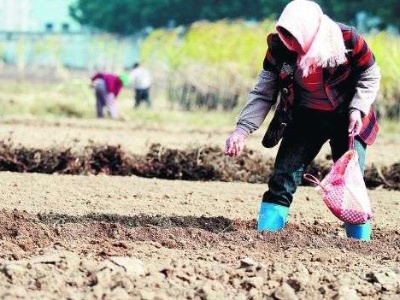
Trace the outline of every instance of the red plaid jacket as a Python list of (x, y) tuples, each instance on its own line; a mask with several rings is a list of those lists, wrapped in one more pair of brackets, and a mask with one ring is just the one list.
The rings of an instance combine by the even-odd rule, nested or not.
[(112, 93), (117, 97), (121, 90), (123, 86), (123, 84), (119, 77), (113, 74), (99, 72), (92, 76), (91, 80), (92, 82), (97, 79), (103, 79), (105, 82), (107, 90), (108, 93)]
[[(335, 107), (348, 107), (356, 92), (356, 84), (359, 74), (371, 67), (375, 62), (374, 55), (364, 40), (359, 34), (354, 27), (347, 26), (339, 23), (343, 36), (346, 48), (350, 50), (346, 55), (348, 59), (346, 63), (334, 68), (325, 68), (324, 72), (325, 90), (331, 102), (335, 104)], [(267, 36), (268, 48), (263, 64), (264, 70), (274, 72), (278, 74), (282, 105), (290, 107), (294, 100), (295, 93), (294, 88), (293, 74), (297, 57), (296, 53), (289, 51), (284, 45), (277, 34), (274, 33)], [(379, 128), (375, 112), (372, 106), (370, 111), (363, 119), (363, 126), (359, 137), (367, 144), (370, 145), (375, 141)]]

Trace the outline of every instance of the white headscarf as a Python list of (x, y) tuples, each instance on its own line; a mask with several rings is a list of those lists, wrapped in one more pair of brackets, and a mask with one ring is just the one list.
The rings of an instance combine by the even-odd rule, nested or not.
[(316, 2), (308, 0), (293, 0), (285, 7), (276, 25), (277, 31), (282, 41), (286, 44), (284, 35), (278, 27), (282, 27), (291, 33), (296, 39), (300, 45), (304, 53), (299, 54), (298, 59), (298, 65), (303, 71), (303, 77), (307, 77), (311, 73), (318, 67), (334, 67), (344, 63), (347, 60), (345, 55), (347, 51), (345, 47), (342, 33), (339, 25), (322, 12), (322, 10)]

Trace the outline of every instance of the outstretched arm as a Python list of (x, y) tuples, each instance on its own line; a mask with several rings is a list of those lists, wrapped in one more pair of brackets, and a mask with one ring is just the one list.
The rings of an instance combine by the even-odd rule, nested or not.
[(239, 115), (236, 128), (227, 139), (225, 145), (225, 153), (230, 156), (236, 156), (240, 154), (244, 147), (245, 140), (248, 135), (259, 128), (270, 110), (272, 105), (276, 102), (277, 88), (277, 78), (275, 73), (268, 71), (262, 70), (259, 75), (258, 81), (254, 88), (250, 92), (248, 96), (248, 100), (246, 104)]

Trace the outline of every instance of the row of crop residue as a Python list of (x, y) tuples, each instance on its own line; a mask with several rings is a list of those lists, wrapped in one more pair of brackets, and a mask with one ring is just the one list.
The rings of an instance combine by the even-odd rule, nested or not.
[[(23, 172), (32, 172), (50, 174), (54, 173), (75, 175), (82, 174), (101, 174), (124, 176), (134, 175), (143, 177), (176, 180), (229, 181), (240, 181), (252, 183), (266, 183), (273, 167), (273, 162), (271, 158), (267, 159), (257, 152), (245, 149), (239, 157), (232, 158), (224, 155), (222, 150), (218, 147), (191, 148), (186, 150), (168, 149), (159, 144), (154, 144), (150, 146), (147, 154), (142, 156), (129, 154), (119, 146), (101, 145), (89, 146), (79, 155), (75, 154), (69, 149), (33, 149), (22, 147), (14, 147), (6, 142), (0, 142), (0, 171)], [(365, 174), (365, 181), (368, 188), (382, 187), (399, 190), (400, 163), (378, 169), (374, 165), (367, 168)], [(317, 177), (322, 178), (326, 175), (331, 166), (331, 162), (327, 160), (317, 160), (310, 165), (307, 171)], [(308, 185), (307, 181), (301, 184)]]

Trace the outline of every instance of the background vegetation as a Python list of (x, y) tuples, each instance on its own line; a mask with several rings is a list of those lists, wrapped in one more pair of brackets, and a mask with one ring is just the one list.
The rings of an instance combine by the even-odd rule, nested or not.
[[(141, 56), (143, 61), (150, 66), (159, 77), (158, 82), (164, 84), (169, 92), (168, 99), (182, 108), (189, 109), (203, 107), (210, 109), (221, 108), (229, 111), (238, 104), (242, 105), (246, 100), (246, 94), (255, 82), (257, 76), (262, 67), (262, 62), (266, 49), (265, 37), (274, 27), (274, 21), (268, 19), (261, 22), (229, 21), (225, 20), (211, 23), (204, 21), (195, 23), (186, 29), (180, 28), (155, 30), (144, 40), (141, 49)], [(398, 82), (400, 75), (400, 37), (384, 32), (366, 34), (365, 38), (374, 52), (382, 73), (381, 89), (376, 105), (381, 117), (388, 117), (394, 119), (400, 119), (400, 88)]]
[[(242, 19), (259, 21), (267, 17), (277, 16), (290, 0), (238, 0), (226, 1), (204, 0), (118, 0), (110, 1), (88, 0), (78, 0), (76, 4), (71, 7), (71, 15), (82, 24), (99, 29), (120, 34), (132, 34), (143, 28), (150, 26), (156, 28), (168, 26), (189, 25), (200, 20), (216, 21), (222, 19)], [(400, 9), (400, 2), (395, 0), (317, 0), (327, 14), (339, 21), (355, 24), (357, 13), (364, 11), (369, 14), (380, 18), (382, 28), (389, 24), (400, 26), (400, 21), (396, 14)]]
[[(275, 18), (261, 19), (266, 15), (276, 16), (289, 1), (233, 1), (228, 5), (222, 1), (144, 1), (118, 0), (111, 2), (86, 0), (78, 2), (70, 11), (82, 22), (100, 30), (119, 33), (115, 35), (107, 33), (97, 35), (91, 40), (88, 58), (89, 68), (78, 75), (60, 63), (63, 53), (59, 40), (46, 39), (32, 47), (34, 53), (51, 58), (54, 62), (53, 84), (24, 84), (20, 82), (4, 83), (0, 95), (3, 105), (0, 115), (4, 117), (17, 115), (32, 116), (55, 116), (89, 118), (94, 116), (94, 96), (89, 87), (90, 73), (99, 68), (115, 72), (120, 71), (124, 63), (120, 53), (128, 47), (120, 35), (129, 34), (151, 24), (156, 28), (145, 33), (139, 40), (139, 59), (151, 69), (154, 79), (152, 95), (156, 107), (151, 110), (142, 109), (136, 112), (132, 108), (132, 91), (124, 90), (118, 104), (124, 119), (141, 118), (143, 122), (163, 123), (168, 120), (176, 122), (188, 119), (182, 111), (191, 111), (195, 123), (201, 123), (205, 116), (218, 116), (218, 120), (226, 120), (220, 112), (226, 112), (231, 124), (246, 100), (247, 94), (254, 84), (261, 67), (266, 48), (265, 36), (274, 29)], [(381, 90), (376, 104), (381, 118), (398, 120), (400, 116), (400, 89), (398, 84), (400, 59), (400, 37), (383, 29), (363, 34), (374, 52), (382, 71)], [(375, 1), (319, 1), (326, 11), (340, 20), (354, 22), (356, 13), (362, 9), (370, 11), (385, 18), (385, 23), (397, 24), (392, 15), (397, 4), (392, 1)], [(16, 44), (17, 68), (20, 73), (18, 80), (37, 78), (42, 74), (39, 69), (35, 69), (24, 60), (27, 43), (23, 39)], [(171, 116), (165, 116), (160, 112), (168, 112)], [(192, 7), (185, 11), (185, 5)], [(0, 73), (4, 73), (3, 65)]]
[[(116, 122), (112, 120), (95, 120), (95, 106), (93, 92), (89, 86), (86, 78), (82, 77), (81, 80), (68, 80), (64, 82), (32, 82), (9, 78), (5, 80), (0, 80), (0, 99), (2, 106), (0, 113), (0, 119), (2, 123), (18, 124), (23, 120), (27, 122), (38, 120), (43, 120), (44, 124), (58, 122), (62, 125), (72, 122), (86, 126), (91, 126), (105, 128), (119, 128), (119, 126), (127, 126), (127, 128), (145, 128), (157, 130), (161, 128), (173, 130), (198, 131), (221, 133), (229, 132), (234, 126), (239, 107), (229, 112), (215, 110), (206, 112), (202, 109), (187, 111), (176, 109), (170, 109), (170, 103), (166, 101), (162, 94), (158, 94), (151, 109), (144, 107), (133, 109), (132, 91), (123, 90), (117, 101), (117, 106), (121, 115), (121, 120)], [(380, 119), (381, 133), (391, 140), (400, 140), (398, 120)], [(260, 131), (265, 130), (272, 115), (269, 114)]]
[[(166, 96), (173, 105), (187, 110), (200, 108), (230, 110), (246, 101), (246, 93), (252, 86), (260, 69), (263, 56), (266, 50), (264, 37), (273, 29), (274, 21), (289, 0), (236, 0), (232, 1), (190, 0), (117, 0), (110, 3), (96, 0), (79, 0), (71, 9), (71, 15), (82, 24), (92, 28), (122, 35), (127, 35), (143, 31), (146, 37), (140, 48), (140, 59), (152, 68), (156, 74), (158, 87), (166, 91)], [(399, 75), (399, 37), (384, 31), (390, 25), (395, 27), (400, 25), (397, 12), (400, 8), (400, 2), (393, 0), (317, 0), (325, 12), (335, 20), (358, 26), (359, 31), (375, 29), (368, 33), (363, 31), (382, 69), (382, 87), (377, 104), (380, 116), (398, 119), (400, 115), (399, 97), (400, 93), (397, 82)], [(365, 18), (360, 20), (361, 12)]]

